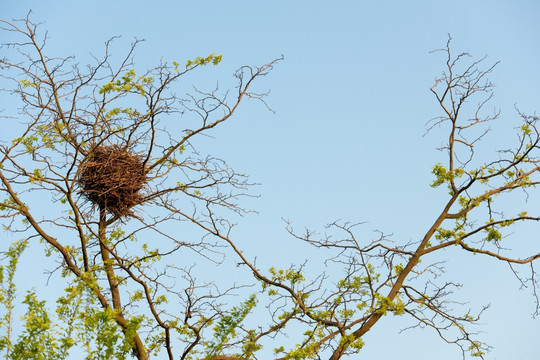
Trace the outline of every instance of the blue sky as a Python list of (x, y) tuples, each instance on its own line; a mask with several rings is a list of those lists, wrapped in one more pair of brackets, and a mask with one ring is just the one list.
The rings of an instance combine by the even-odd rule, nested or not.
[[(195, 81), (212, 85), (218, 78), (225, 84), (234, 70), (244, 64), (259, 65), (284, 55), (284, 60), (258, 85), (271, 91), (268, 101), (275, 114), (256, 103), (245, 104), (236, 117), (212, 134), (216, 138), (208, 143), (209, 151), (226, 160), (231, 166), (261, 185), (252, 190), (261, 197), (247, 200), (246, 205), (260, 212), (241, 220), (235, 235), (250, 256), (257, 256), (261, 264), (300, 262), (308, 256), (285, 232), (283, 218), (290, 219), (296, 226), (317, 229), (334, 220), (368, 221), (361, 229), (369, 238), (375, 228), (392, 234), (396, 241), (415, 240), (430, 226), (445, 197), (445, 191), (430, 188), (432, 166), (445, 157), (434, 149), (442, 143), (443, 131), (424, 136), (426, 121), (440, 114), (429, 89), (443, 69), (444, 58), (429, 51), (443, 47), (450, 33), (454, 51), (468, 51), (475, 57), (489, 56), (487, 62), (501, 61), (490, 78), (497, 85), (492, 106), (502, 110), (487, 146), (510, 142), (513, 127), (518, 124), (514, 105), (527, 114), (536, 111), (540, 94), (540, 22), (540, 3), (533, 1), (284, 1), (112, 1), (30, 1), (3, 1), (0, 10), (1, 19), (21, 18), (32, 8), (34, 20), (45, 22), (50, 37), (48, 53), (60, 56), (76, 55), (83, 64), (91, 53), (101, 54), (105, 39), (122, 34), (116, 49), (120, 54), (134, 37), (146, 39), (136, 53), (137, 67), (144, 68), (165, 61), (180, 61), (213, 52), (224, 55), (222, 64)], [(473, 307), (492, 304), (479, 329), (494, 348), (488, 358), (534, 360), (540, 352), (536, 334), (540, 333), (540, 321), (530, 319), (535, 305), (529, 290), (520, 291), (507, 266), (448, 253), (447, 275), (465, 284), (458, 294)], [(456, 359), (461, 353), (426, 330), (397, 335), (400, 328), (408, 325), (403, 319), (388, 318), (366, 336), (366, 346), (359, 358)], [(517, 236), (530, 244), (538, 242), (538, 227)], [(11, 102), (2, 96), (0, 108), (8, 108)]]

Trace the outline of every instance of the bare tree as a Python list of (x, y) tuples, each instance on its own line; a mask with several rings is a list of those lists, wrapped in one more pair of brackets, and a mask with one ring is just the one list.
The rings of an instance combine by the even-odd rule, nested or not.
[[(538, 182), (540, 134), (537, 129), (537, 117), (522, 114), (515, 147), (500, 151), (497, 160), (481, 162), (474, 155), (480, 140), (488, 134), (488, 126), (500, 114), (484, 112), (494, 87), (487, 78), (494, 66), (483, 68), (484, 60), (471, 61), (468, 54), (451, 55), (450, 39), (444, 49), (436, 51), (446, 56), (445, 70), (431, 89), (443, 114), (428, 123), (428, 131), (439, 126), (447, 131), (444, 163), (433, 166), (434, 187), (447, 186), (448, 198), (421, 240), (399, 244), (382, 233), (374, 240), (359, 240), (354, 223), (331, 223), (326, 237), (309, 231), (300, 235), (288, 224), (290, 235), (327, 253), (328, 274), (311, 277), (303, 265), (282, 269), (262, 270), (232, 239), (232, 223), (227, 216), (246, 212), (238, 203), (250, 184), (246, 177), (231, 170), (223, 160), (198, 153), (194, 140), (230, 118), (245, 97), (264, 102), (265, 94), (251, 91), (254, 81), (268, 73), (277, 61), (258, 67), (243, 66), (235, 73), (237, 88), (226, 92), (197, 90), (183, 99), (170, 90), (179, 78), (207, 64), (218, 64), (222, 57), (214, 55), (187, 61), (186, 66), (165, 63), (142, 73), (135, 72), (132, 56), (138, 41), (116, 66), (109, 52), (112, 41), (106, 42), (105, 55), (83, 70), (70, 58), (47, 57), (45, 50), (46, 37), (39, 37), (38, 27), (27, 19), (3, 23), (2, 30), (20, 39), (4, 45), (23, 60), (1, 59), (2, 77), (17, 85), (10, 91), (22, 101), (21, 116), (26, 122), (17, 138), (1, 146), (0, 191), (7, 197), (0, 205), (3, 220), (10, 231), (23, 233), (30, 241), (43, 240), (49, 253), (59, 258), (58, 268), (71, 284), (62, 301), (70, 304), (85, 292), (122, 332), (124, 344), (139, 360), (166, 353), (168, 358), (252, 359), (265, 343), (279, 344), (274, 351), (282, 359), (324, 358), (337, 359), (361, 351), (364, 334), (389, 314), (412, 317), (416, 327), (432, 328), (444, 341), (458, 345), (464, 353), (482, 358), (487, 348), (470, 329), (483, 312), (464, 311), (451, 292), (460, 282), (444, 280), (442, 264), (430, 262), (428, 255), (454, 247), (508, 264), (522, 283), (536, 289), (536, 275), (533, 264), (540, 254), (533, 252), (524, 258), (501, 246), (506, 230), (523, 222), (537, 222), (540, 217), (524, 213), (506, 215), (496, 199), (515, 190), (532, 191)], [(235, 257), (236, 271), (247, 277), (239, 284), (224, 286), (198, 280), (196, 270), (174, 262), (187, 251), (210, 262), (221, 263), (226, 253)], [(226, 303), (226, 297), (255, 282), (262, 286), (260, 293), (231, 308)], [(247, 316), (255, 311), (258, 298), (269, 316), (252, 329), (244, 323)], [(291, 347), (284, 341), (291, 327), (300, 333)], [(180, 231), (190, 225), (199, 237), (184, 238)], [(51, 203), (47, 212), (34, 205), (35, 201)], [(516, 270), (521, 264), (529, 267), (526, 276)], [(479, 104), (470, 111), (471, 101)]]

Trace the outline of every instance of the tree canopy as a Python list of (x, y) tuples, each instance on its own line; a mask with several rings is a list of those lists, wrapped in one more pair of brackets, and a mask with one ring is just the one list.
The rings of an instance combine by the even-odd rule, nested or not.
[[(427, 131), (441, 127), (445, 132), (441, 161), (433, 166), (433, 188), (441, 188), (447, 195), (433, 221), (427, 218), (423, 238), (398, 243), (381, 231), (376, 239), (359, 238), (357, 223), (339, 221), (329, 224), (324, 235), (308, 230), (300, 234), (287, 222), (290, 237), (323, 252), (328, 272), (316, 275), (307, 271), (303, 253), (289, 268), (260, 268), (255, 260), (265, 254), (246, 254), (235, 237), (233, 220), (249, 211), (240, 202), (250, 194), (250, 181), (221, 159), (200, 150), (198, 140), (218, 126), (225, 126), (246, 100), (256, 100), (266, 107), (267, 92), (255, 89), (281, 58), (259, 66), (242, 66), (233, 74), (237, 84), (229, 89), (193, 89), (190, 93), (179, 95), (176, 87), (189, 74), (204, 71), (204, 67), (219, 65), (223, 56), (214, 54), (159, 64), (148, 70), (138, 70), (134, 59), (138, 40), (121, 59), (111, 56), (114, 38), (106, 42), (103, 56), (83, 67), (72, 57), (63, 58), (47, 54), (46, 35), (28, 18), (16, 21), (2, 21), (2, 31), (11, 39), (3, 45), (5, 57), (0, 60), (1, 75), (14, 102), (19, 104), (18, 135), (13, 139), (4, 139), (0, 148), (1, 216), (5, 230), (21, 237), (5, 252), (0, 274), (0, 298), (6, 306), (0, 313), (0, 349), (5, 358), (67, 359), (78, 350), (88, 359), (166, 358), (173, 359), (262, 359), (273, 353), (277, 359), (341, 359), (361, 352), (365, 334), (390, 315), (410, 317), (417, 328), (428, 328), (446, 342), (458, 346), (465, 356), (484, 358), (488, 347), (473, 329), (484, 310), (473, 312), (452, 295), (460, 280), (446, 277), (441, 263), (432, 261), (432, 254), (455, 249), (506, 264), (523, 284), (531, 287), (537, 302), (535, 261), (540, 255), (527, 238), (522, 240), (529, 251), (524, 257), (513, 250), (511, 231), (526, 223), (537, 223), (540, 214), (506, 211), (504, 197), (528, 197), (540, 180), (538, 116), (520, 113), (514, 144), (490, 160), (478, 156), (478, 150), (489, 136), (489, 126), (500, 114), (487, 109), (494, 87), (488, 78), (495, 66), (464, 53), (453, 54), (450, 37), (445, 47), (434, 52), (444, 56), (444, 71), (430, 88), (441, 114), (428, 122)], [(28, 247), (41, 247), (55, 264), (51, 277), (65, 286), (57, 298), (56, 312), (51, 312), (35, 291), (29, 291), (22, 302), (27, 309), (20, 330), (15, 327), (16, 286), (13, 280), (19, 256)], [(211, 264), (235, 281), (201, 280), (200, 268)], [(181, 260), (193, 257), (198, 266), (186, 265)]]

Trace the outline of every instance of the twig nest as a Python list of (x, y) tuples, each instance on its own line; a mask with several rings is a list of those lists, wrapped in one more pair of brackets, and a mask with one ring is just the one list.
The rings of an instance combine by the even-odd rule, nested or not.
[(142, 198), (140, 191), (145, 183), (146, 179), (143, 162), (140, 156), (135, 155), (124, 149), (118, 146), (101, 146), (95, 147), (81, 164), (79, 168), (79, 175), (78, 180), (84, 195), (90, 202), (101, 209), (105, 209), (109, 213), (121, 217), (125, 217), (133, 214), (131, 208), (141, 202)]

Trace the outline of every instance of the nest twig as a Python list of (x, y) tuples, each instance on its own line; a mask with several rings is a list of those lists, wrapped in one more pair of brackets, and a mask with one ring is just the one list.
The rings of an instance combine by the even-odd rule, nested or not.
[(146, 181), (144, 166), (141, 157), (133, 154), (126, 150), (118, 146), (99, 146), (93, 149), (79, 167), (79, 175), (78, 180), (84, 195), (90, 202), (101, 209), (105, 209), (109, 213), (121, 217), (133, 215), (132, 208), (141, 202), (142, 198), (141, 190)]

